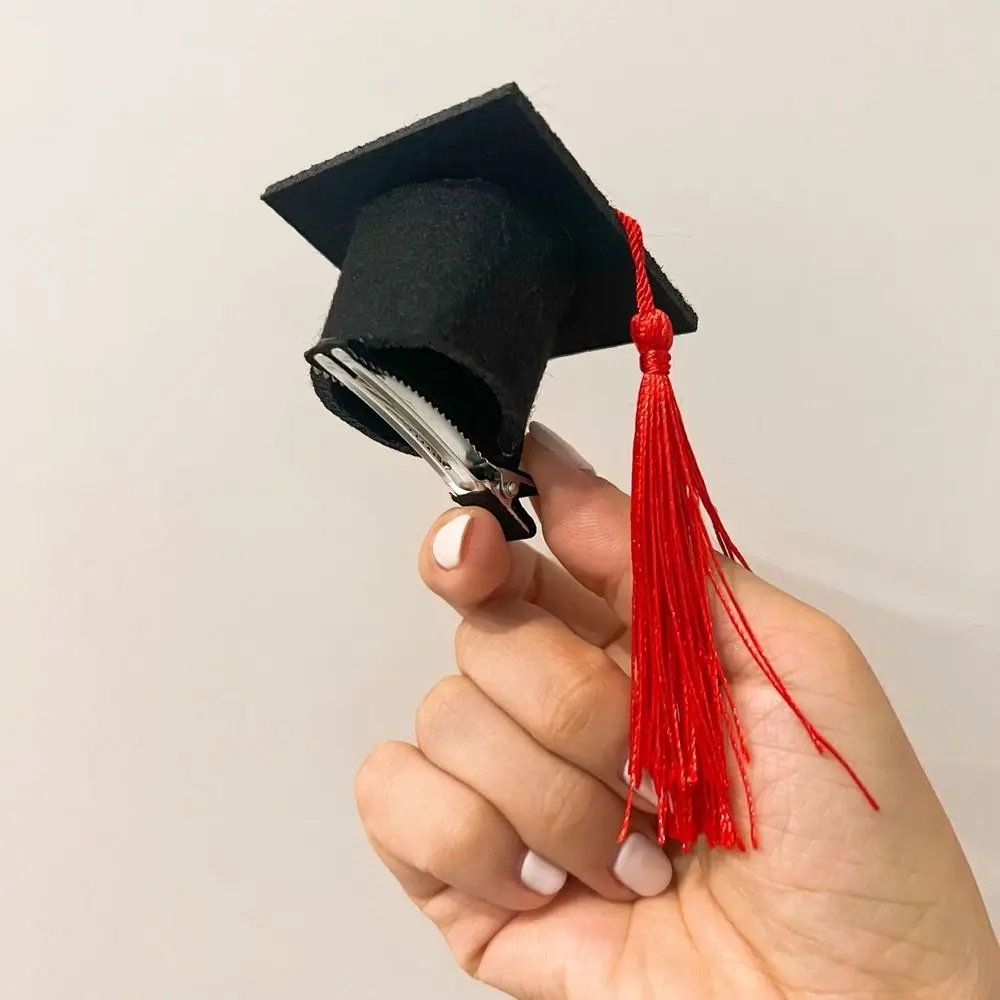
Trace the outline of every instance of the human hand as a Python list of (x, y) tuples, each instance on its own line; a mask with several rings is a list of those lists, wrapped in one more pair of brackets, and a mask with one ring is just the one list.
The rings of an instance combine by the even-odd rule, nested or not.
[(356, 797), (373, 848), (419, 908), (438, 925), (463, 969), (519, 1000), (715, 1000), (864, 1000), (989, 1000), (1000, 994), (1000, 949), (961, 847), (879, 683), (853, 640), (832, 620), (734, 565), (725, 565), (732, 587), (770, 660), (805, 713), (858, 770), (882, 807), (874, 813), (844, 771), (818, 754), (792, 712), (752, 662), (721, 612), (714, 626), (751, 751), (760, 848), (745, 854), (697, 850), (687, 857), (655, 847), (653, 809), (638, 803), (630, 839), (617, 844), (626, 787), (622, 774), (627, 750), (630, 583), (627, 498), (542, 430), (528, 440), (524, 464), (539, 486), (538, 514), (553, 561), (524, 545), (507, 545), (493, 517), (481, 511), (450, 511), (434, 526), (420, 553), (424, 582), (463, 616), (455, 641), (459, 675), (446, 677), (429, 693), (416, 714), (416, 746), (392, 742), (376, 748), (359, 771)]

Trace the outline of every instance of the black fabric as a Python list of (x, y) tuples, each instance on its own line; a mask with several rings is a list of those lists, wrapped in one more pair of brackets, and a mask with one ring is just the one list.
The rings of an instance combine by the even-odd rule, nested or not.
[[(481, 181), (441, 181), (405, 186), (376, 199), (360, 212), (320, 344), (349, 347), (377, 368), (395, 376), (433, 402), (490, 459), (502, 465), (516, 464), (534, 399), (575, 286), (571, 246), (559, 230), (549, 229), (504, 189)], [(314, 373), (321, 399), (332, 411), (381, 442), (404, 451), (410, 450), (395, 433), (347, 390)]]
[[(323, 336), (338, 344), (352, 344), (383, 369), (418, 388), (492, 459), (516, 457), (544, 368), (550, 358), (627, 343), (635, 301), (633, 267), (624, 233), (612, 208), (515, 84), (509, 84), (270, 186), (262, 199), (342, 271)], [(389, 428), (342, 390), (314, 373), (315, 390), (331, 410), (384, 444), (409, 451)], [(696, 330), (697, 316), (648, 254), (647, 265), (656, 303), (669, 315), (678, 334)]]

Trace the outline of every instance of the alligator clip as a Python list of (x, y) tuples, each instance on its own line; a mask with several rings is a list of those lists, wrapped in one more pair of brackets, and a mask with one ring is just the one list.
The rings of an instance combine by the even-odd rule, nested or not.
[(340, 347), (317, 346), (309, 355), (309, 361), (318, 373), (339, 383), (367, 405), (436, 471), (447, 487), (452, 499), (461, 506), (476, 506), (488, 510), (497, 518), (508, 541), (529, 539), (536, 534), (536, 525), (523, 506), (523, 498), (538, 495), (533, 479), (525, 473), (496, 466), (483, 456), (449, 420), (417, 392), (393, 377), (372, 368), (350, 352)]

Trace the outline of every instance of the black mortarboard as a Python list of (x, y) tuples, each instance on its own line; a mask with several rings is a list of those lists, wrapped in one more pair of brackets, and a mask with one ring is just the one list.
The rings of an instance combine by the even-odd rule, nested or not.
[[(343, 346), (413, 388), (446, 415), (488, 459), (501, 465), (516, 465), (545, 366), (551, 358), (627, 343), (635, 303), (635, 275), (624, 231), (612, 208), (516, 85), (511, 83), (272, 185), (262, 198), (342, 272), (318, 346)], [(343, 387), (314, 369), (314, 388), (329, 409), (380, 442), (406, 451), (412, 450), (388, 425)], [(698, 317), (651, 258), (646, 257), (655, 303), (668, 313), (676, 332), (694, 331)]]

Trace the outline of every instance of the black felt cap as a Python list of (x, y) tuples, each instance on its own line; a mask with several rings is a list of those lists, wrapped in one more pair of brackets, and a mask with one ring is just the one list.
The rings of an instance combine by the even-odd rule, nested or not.
[[(343, 346), (417, 390), (454, 422), (489, 459), (507, 465), (519, 458), (525, 429), (547, 362), (552, 358), (625, 344), (635, 304), (634, 270), (625, 235), (613, 209), (516, 85), (511, 83), (272, 185), (262, 199), (342, 271), (319, 344)], [(314, 376), (314, 387), (329, 409), (383, 444), (409, 451), (391, 429), (337, 384)], [(695, 330), (698, 317), (652, 258), (646, 257), (655, 303), (669, 315), (678, 334)]]

